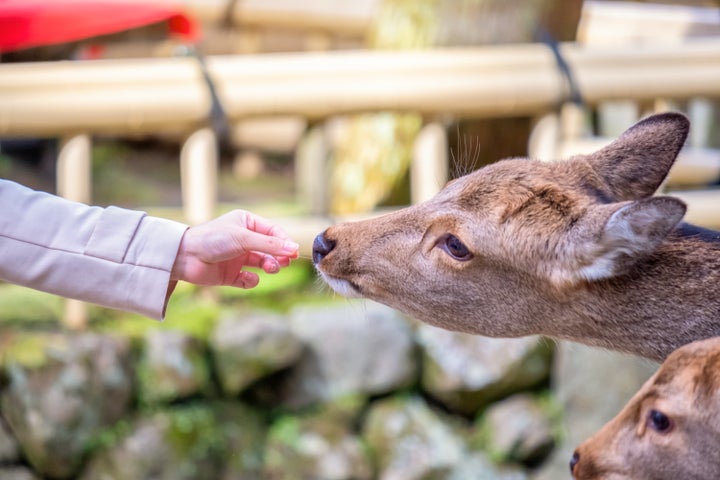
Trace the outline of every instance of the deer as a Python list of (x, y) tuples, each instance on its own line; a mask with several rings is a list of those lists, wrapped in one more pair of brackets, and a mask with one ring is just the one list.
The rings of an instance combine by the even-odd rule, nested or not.
[(670, 354), (657, 371), (630, 400), (618, 415), (577, 448), (570, 462), (570, 470), (576, 480), (704, 480), (720, 478), (720, 337), (696, 341), (681, 347)]
[(683, 222), (687, 207), (679, 198), (656, 194), (685, 142), (691, 124), (685, 115), (669, 111), (640, 120), (608, 145), (591, 154), (550, 162), (526, 158), (503, 159), (448, 182), (436, 196), (426, 201), (369, 219), (338, 223), (321, 232), (313, 241), (312, 260), (320, 276), (335, 292), (348, 297), (365, 297), (387, 305), (413, 318), (449, 330), (493, 337), (540, 335), (633, 354), (660, 361), (675, 349), (692, 341), (720, 335), (720, 233)]

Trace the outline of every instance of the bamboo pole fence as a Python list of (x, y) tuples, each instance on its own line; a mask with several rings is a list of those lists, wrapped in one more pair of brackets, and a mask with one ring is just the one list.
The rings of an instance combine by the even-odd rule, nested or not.
[[(337, 114), (385, 110), (421, 112), (429, 117), (470, 117), (537, 116), (553, 111), (568, 98), (568, 88), (551, 51), (542, 44), (395, 52), (365, 51), (208, 57), (207, 66), (230, 121), (278, 116), (294, 116), (314, 120)], [(196, 59), (186, 57), (145, 60), (118, 60), (0, 65), (0, 137), (53, 136), (64, 138), (102, 133), (131, 134), (182, 132), (192, 143), (207, 136), (192, 135), (206, 126), (211, 106), (210, 95)], [(616, 99), (651, 101), (660, 98), (685, 99), (698, 96), (713, 97), (720, 96), (720, 39), (699, 39), (672, 45), (645, 45), (634, 48), (583, 47), (570, 42), (559, 47), (587, 104)], [(213, 198), (194, 201), (202, 206), (195, 211), (212, 212)], [(214, 196), (213, 185), (194, 189)], [(190, 145), (184, 151), (196, 151)]]
[[(537, 44), (404, 52), (365, 51), (212, 57), (206, 60), (228, 118), (233, 122), (251, 118), (293, 115), (317, 120), (335, 114), (384, 110), (420, 112), (428, 116), (487, 117), (538, 115), (555, 110), (568, 96), (567, 86), (548, 47)], [(0, 65), (0, 137), (55, 136), (64, 138), (78, 134), (135, 134), (184, 131), (188, 136), (206, 126), (211, 100), (195, 58), (169, 58), (165, 59), (41, 63)], [(702, 39), (675, 45), (648, 45), (629, 49), (588, 48), (573, 44), (563, 44), (560, 50), (570, 66), (585, 101), (591, 105), (616, 98), (649, 101), (659, 98), (683, 99), (700, 96), (715, 97), (720, 96), (720, 39)]]
[[(337, 114), (384, 110), (420, 112), (429, 115), (488, 117), (532, 115), (553, 110), (567, 97), (567, 87), (550, 50), (541, 44), (404, 52), (363, 51), (208, 57), (207, 66), (230, 120), (277, 115), (299, 115), (314, 120)], [(0, 136), (63, 135), (70, 131), (93, 133), (111, 132), (118, 134), (194, 129), (205, 121), (210, 111), (210, 97), (194, 58), (149, 59), (0, 65)], [(561, 51), (573, 72), (584, 100), (590, 104), (615, 99), (651, 100), (658, 98), (688, 98), (694, 96), (717, 96), (720, 92), (720, 38), (673, 45), (657, 45), (628, 49), (584, 48), (574, 44), (562, 44)]]

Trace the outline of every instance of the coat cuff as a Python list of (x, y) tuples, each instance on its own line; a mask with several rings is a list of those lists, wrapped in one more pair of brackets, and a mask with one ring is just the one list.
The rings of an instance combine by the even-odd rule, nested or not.
[(171, 282), (170, 276), (182, 238), (188, 226), (181, 223), (155, 217), (144, 216), (139, 224), (125, 256), (123, 263), (135, 266), (133, 273), (133, 279), (128, 286), (129, 298), (134, 298), (137, 305), (143, 305), (143, 314), (149, 317), (162, 320), (165, 314), (165, 310), (169, 299), (168, 290)]
[(134, 238), (140, 224), (146, 216), (144, 212), (123, 209), (109, 205), (101, 214), (83, 253), (95, 257), (117, 263), (123, 263), (126, 253)]

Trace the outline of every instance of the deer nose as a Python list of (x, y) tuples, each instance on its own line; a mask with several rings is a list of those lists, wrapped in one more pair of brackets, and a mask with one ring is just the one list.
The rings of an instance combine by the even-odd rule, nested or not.
[(575, 466), (577, 465), (580, 459), (580, 455), (578, 451), (575, 451), (569, 463), (570, 471), (573, 475)]
[(336, 241), (329, 238), (325, 235), (325, 232), (324, 232), (316, 236), (313, 243), (312, 256), (313, 263), (316, 265), (320, 263), (336, 246)]

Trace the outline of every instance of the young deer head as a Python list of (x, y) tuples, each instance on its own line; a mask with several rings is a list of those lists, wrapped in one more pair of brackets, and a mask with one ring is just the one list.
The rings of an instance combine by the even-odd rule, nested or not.
[(574, 479), (583, 480), (703, 480), (720, 478), (720, 337), (688, 344), (673, 352), (662, 365), (618, 415), (577, 449), (570, 464)]
[(373, 219), (336, 225), (317, 236), (313, 245), (313, 259), (317, 269), (333, 289), (346, 296), (364, 296), (393, 307), (420, 320), (446, 329), (484, 335), (508, 337), (542, 334), (661, 359), (677, 347), (690, 341), (720, 334), (720, 247), (717, 233), (680, 223), (687, 207), (679, 200), (668, 196), (652, 196), (666, 176), (686, 138), (690, 124), (682, 114), (668, 113), (649, 117), (630, 128), (616, 141), (596, 153), (548, 163), (527, 159), (505, 159), (449, 183), (437, 196), (426, 202)]

